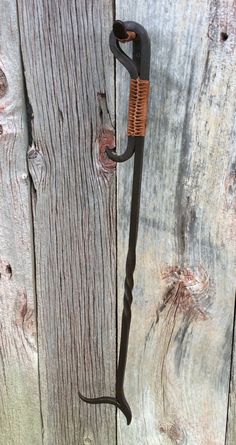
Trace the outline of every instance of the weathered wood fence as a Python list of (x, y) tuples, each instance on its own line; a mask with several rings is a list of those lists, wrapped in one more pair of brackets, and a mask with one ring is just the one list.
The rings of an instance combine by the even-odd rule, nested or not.
[[(176, 444), (199, 445), (236, 445), (236, 366), (234, 333), (236, 278), (236, 5), (234, 0), (149, 0), (145, 1), (97, 0), (0, 0), (0, 377), (0, 445), (163, 445)], [(132, 323), (125, 389), (133, 410), (133, 421), (128, 428), (122, 415), (111, 406), (91, 406), (79, 401), (78, 389), (87, 396), (114, 395), (116, 359), (122, 306), (124, 269), (128, 231), (132, 161), (118, 167), (106, 158), (105, 146), (115, 146), (115, 128), (117, 148), (122, 150), (126, 144), (128, 74), (119, 66), (115, 67), (108, 43), (114, 17), (139, 22), (148, 28), (152, 45), (150, 114), (145, 150), (143, 183)]]

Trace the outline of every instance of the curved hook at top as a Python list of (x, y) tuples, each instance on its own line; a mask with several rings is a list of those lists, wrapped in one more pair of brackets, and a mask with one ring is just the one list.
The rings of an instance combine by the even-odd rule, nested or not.
[[(122, 22), (124, 21), (116, 20), (113, 25), (113, 29), (110, 35), (110, 40), (109, 42), (111, 51), (121, 64), (126, 68), (130, 75), (131, 79), (136, 79), (149, 80), (150, 62), (150, 41), (147, 32), (143, 26), (136, 22), (130, 21)], [(116, 162), (123, 162), (131, 158), (135, 150), (135, 140), (136, 136), (129, 136), (126, 151), (120, 155), (115, 153), (115, 147), (113, 150), (107, 149), (106, 152), (108, 158)], [(133, 58), (131, 59), (121, 48), (119, 42), (124, 43), (131, 41), (133, 42)]]
[[(136, 79), (134, 78), (140, 77), (140, 79), (147, 80), (149, 79), (150, 63), (150, 40), (147, 32), (143, 26), (136, 22), (130, 21), (123, 22), (123, 21), (118, 20), (114, 22), (112, 31), (110, 34), (110, 48), (114, 55), (120, 62), (128, 71), (131, 78)], [(127, 56), (124, 51), (120, 48), (119, 42), (124, 43), (128, 42), (133, 40), (133, 59)]]

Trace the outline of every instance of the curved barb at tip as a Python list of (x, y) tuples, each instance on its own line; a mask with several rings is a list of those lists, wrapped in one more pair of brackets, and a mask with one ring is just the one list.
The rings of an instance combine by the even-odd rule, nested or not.
[(92, 404), (99, 404), (103, 403), (107, 404), (111, 404), (118, 408), (122, 411), (125, 416), (127, 421), (127, 425), (131, 424), (132, 416), (131, 410), (124, 396), (122, 400), (118, 400), (114, 397), (104, 396), (96, 398), (88, 398), (84, 396), (79, 392), (79, 396), (84, 402)]

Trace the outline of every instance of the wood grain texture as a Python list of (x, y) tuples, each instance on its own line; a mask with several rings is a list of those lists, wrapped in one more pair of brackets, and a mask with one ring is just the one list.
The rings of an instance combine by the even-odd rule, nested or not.
[(27, 170), (26, 156), (28, 140), (24, 96), (24, 91), (17, 20), (16, 2), (12, 0), (0, 0), (1, 21), (0, 32), (0, 445), (42, 445), (38, 375), (38, 364), (34, 288), (34, 275), (32, 257), (31, 228), (30, 183)]
[(231, 361), (231, 374), (229, 396), (228, 415), (227, 424), (226, 441), (225, 445), (234, 445), (236, 441), (236, 339), (235, 335), (236, 331), (235, 332), (236, 325), (235, 327), (236, 318), (234, 321), (233, 343), (233, 347)]
[(112, 0), (80, 1), (70, 1), (22, 0), (18, 3), (22, 50), (28, 95), (33, 113), (31, 117), (32, 139), (28, 157), (34, 190), (33, 195), (36, 254), (40, 374), (42, 417), (44, 428), (43, 443), (49, 445), (110, 445), (116, 443), (116, 421), (115, 408), (110, 406), (90, 406), (79, 400), (78, 389), (86, 396), (115, 395), (116, 342), (116, 184), (115, 165), (105, 157), (105, 146), (114, 146), (114, 72), (112, 55), (108, 49), (108, 40), (112, 22)]
[[(225, 442), (236, 282), (236, 191), (235, 187), (236, 169), (235, 122), (236, 16), (235, 1), (225, 1), (149, 0), (124, 2), (116, 0), (116, 17), (122, 20), (133, 19), (147, 27), (152, 43), (150, 111), (144, 161), (144, 170), (133, 311), (125, 390), (133, 411), (133, 422), (128, 429), (122, 416), (118, 414), (118, 443), (126, 445), (186, 444), (191, 445), (223, 445)], [(132, 162), (119, 166), (118, 172), (118, 294), (120, 313), (122, 304), (124, 268), (128, 231)], [(122, 151), (126, 143), (127, 101), (128, 74), (118, 65), (117, 76), (117, 123), (118, 145)]]

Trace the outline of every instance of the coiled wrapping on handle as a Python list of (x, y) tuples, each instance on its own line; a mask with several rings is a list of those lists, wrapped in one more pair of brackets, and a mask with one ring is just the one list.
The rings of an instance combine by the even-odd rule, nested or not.
[(129, 108), (128, 115), (128, 136), (145, 136), (146, 130), (147, 119), (148, 103), (150, 84), (149, 80), (143, 80), (138, 78), (136, 79), (131, 79), (130, 84)]

